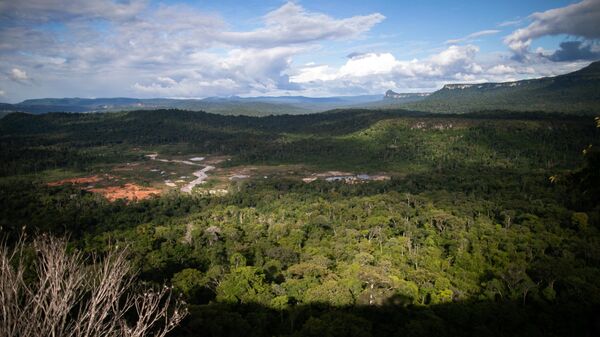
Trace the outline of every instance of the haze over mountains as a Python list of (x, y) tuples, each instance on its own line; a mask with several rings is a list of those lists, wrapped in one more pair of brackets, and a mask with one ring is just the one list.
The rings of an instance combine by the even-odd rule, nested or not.
[(167, 109), (197, 110), (226, 115), (240, 115), (261, 116), (287, 114), (306, 114), (341, 108), (402, 109), (438, 113), (465, 113), (485, 110), (536, 111), (589, 114), (594, 112), (600, 102), (600, 61), (596, 61), (584, 68), (577, 71), (559, 76), (500, 83), (448, 84), (439, 90), (432, 93), (399, 93), (389, 90), (383, 95), (342, 96), (328, 97), (284, 96), (242, 97), (211, 97), (203, 99), (170, 99), (166, 98), (142, 99), (121, 97), (117, 98), (57, 98), (29, 99), (16, 104), (0, 104), (0, 115), (16, 111), (36, 114), (52, 112), (102, 112), (132, 110)]
[(170, 99), (166, 98), (142, 99), (121, 97), (117, 98), (55, 98), (31, 99), (15, 104), (0, 104), (0, 111), (17, 111), (37, 114), (51, 112), (102, 112), (145, 109), (168, 109), (197, 110), (226, 115), (245, 115), (260, 116), (284, 114), (306, 114), (338, 108), (348, 107), (382, 100), (382, 95), (365, 95), (363, 96), (348, 96), (315, 98), (311, 97), (297, 96), (265, 97), (212, 97), (201, 99)]

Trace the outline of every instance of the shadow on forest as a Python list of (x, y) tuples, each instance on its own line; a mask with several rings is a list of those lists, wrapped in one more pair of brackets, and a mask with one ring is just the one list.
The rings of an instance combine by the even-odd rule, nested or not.
[(561, 304), (546, 303), (496, 302), (484, 301), (458, 302), (425, 306), (405, 306), (403, 298), (393, 298), (387, 304), (380, 306), (368, 306), (334, 307), (323, 304), (290, 306), (286, 309), (279, 311), (268, 308), (259, 304), (224, 304), (214, 303), (190, 307), (190, 314), (172, 336), (357, 336), (542, 336), (600, 336), (600, 306), (573, 302)]

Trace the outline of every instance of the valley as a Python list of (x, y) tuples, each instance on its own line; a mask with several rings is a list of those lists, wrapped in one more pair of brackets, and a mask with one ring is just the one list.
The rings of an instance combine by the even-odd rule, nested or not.
[[(208, 329), (210, 335), (221, 336), (220, 326), (226, 325), (237, 331), (248, 324), (259, 326), (253, 311), (274, 321), (259, 334), (304, 333), (316, 318), (341, 317), (337, 327), (367, 318), (381, 329), (391, 328), (389, 321), (369, 317), (386, 312), (402, 322), (403, 313), (433, 315), (441, 322), (439, 328), (459, 335), (463, 321), (450, 318), (458, 312), (527, 316), (531, 322), (564, 315), (562, 307), (576, 300), (579, 308), (567, 316), (574, 321), (586, 314), (597, 298), (577, 291), (582, 281), (592, 293), (598, 289), (595, 244), (599, 237), (595, 150), (582, 155), (582, 150), (600, 146), (593, 117), (509, 112), (451, 115), (357, 109), (300, 116), (238, 117), (174, 110), (162, 110), (85, 114), (11, 114), (0, 120), (1, 231), (14, 238), (24, 227), (27, 232), (46, 231), (70, 236), (74, 245), (85, 251), (103, 251), (113, 242), (129, 246), (131, 257), (146, 282), (169, 282), (185, 297), (192, 314), (175, 335), (187, 335), (186, 329)], [(410, 318), (399, 329), (412, 330), (412, 324), (427, 324), (428, 319)], [(573, 327), (554, 321), (553, 329), (563, 332)], [(291, 331), (289, 323), (298, 314), (305, 315)], [(368, 325), (353, 328), (357, 333), (370, 330)], [(495, 319), (487, 327), (503, 324)], [(580, 274), (578, 282), (569, 277)]]

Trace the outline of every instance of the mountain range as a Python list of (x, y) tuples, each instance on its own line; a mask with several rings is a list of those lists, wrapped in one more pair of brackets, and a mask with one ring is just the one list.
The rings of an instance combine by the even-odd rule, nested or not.
[(353, 96), (325, 97), (319, 98), (299, 96), (261, 97), (212, 97), (201, 99), (172, 99), (164, 98), (142, 99), (121, 97), (117, 98), (55, 98), (29, 99), (16, 104), (0, 103), (0, 111), (9, 112), (17, 111), (38, 114), (50, 112), (102, 112), (135, 110), (176, 109), (202, 111), (225, 115), (241, 115), (260, 116), (286, 114), (304, 114), (318, 112), (338, 108), (342, 108), (382, 100), (382, 95), (364, 95), (362, 96)]
[(0, 116), (17, 111), (37, 114), (51, 112), (98, 112), (165, 109), (199, 110), (224, 115), (238, 115), (261, 116), (287, 114), (305, 114), (343, 108), (402, 109), (434, 113), (465, 113), (492, 110), (521, 111), (537, 111), (586, 114), (597, 113), (600, 106), (600, 60), (580, 70), (560, 76), (499, 83), (455, 84), (448, 84), (439, 90), (432, 93), (399, 93), (389, 90), (383, 95), (342, 96), (328, 97), (285, 96), (241, 97), (236, 96), (224, 97), (212, 97), (201, 99), (174, 99), (160, 98), (148, 99), (126, 98), (55, 98), (29, 99), (16, 104), (0, 103)]

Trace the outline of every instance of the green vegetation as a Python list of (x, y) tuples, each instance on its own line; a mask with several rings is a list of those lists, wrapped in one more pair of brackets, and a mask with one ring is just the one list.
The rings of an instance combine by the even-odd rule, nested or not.
[(100, 98), (93, 99), (77, 98), (57, 98), (31, 99), (15, 104), (0, 103), (0, 118), (10, 112), (23, 112), (37, 114), (52, 112), (114, 112), (118, 111), (179, 109), (193, 111), (204, 111), (215, 114), (241, 116), (299, 115), (337, 109), (361, 108), (375, 110), (389, 110), (400, 109), (433, 113), (455, 114), (470, 113), (479, 113), (483, 111), (496, 111), (561, 113), (585, 115), (597, 115), (600, 102), (600, 60), (584, 68), (574, 72), (558, 76), (502, 83), (449, 84), (429, 95), (410, 93), (399, 94), (389, 90), (384, 95), (348, 96), (314, 98), (299, 96), (265, 97), (213, 97), (202, 99), (172, 99)]
[(172, 110), (158, 110), (100, 114), (51, 114), (36, 116), (25, 114), (12, 114), (2, 119), (0, 125), (1, 158), (0, 175), (31, 173), (62, 167), (84, 170), (100, 163), (117, 163), (143, 158), (144, 154), (131, 149), (139, 147), (168, 154), (187, 153), (225, 154), (235, 156), (231, 164), (255, 164), (300, 163), (323, 168), (345, 169), (359, 171), (375, 171), (388, 170), (403, 174), (406, 169), (419, 169), (481, 165), (489, 167), (524, 168), (570, 167), (578, 160), (580, 150), (595, 140), (595, 131), (591, 118), (550, 115), (498, 113), (494, 115), (476, 114), (461, 116), (426, 115), (403, 112), (359, 110), (337, 111), (322, 114), (295, 116), (276, 116), (261, 118), (223, 116), (204, 113)]
[(262, 97), (211, 97), (203, 99), (172, 99), (160, 98), (148, 99), (126, 98), (96, 98), (92, 99), (80, 98), (55, 98), (31, 99), (15, 104), (0, 103), (0, 117), (7, 112), (24, 112), (36, 114), (41, 114), (51, 112), (106, 112), (129, 111), (143, 109), (147, 110), (164, 109), (178, 109), (196, 111), (203, 111), (225, 115), (261, 116), (289, 114), (305, 114), (352, 106), (381, 100), (382, 96), (378, 95), (367, 95), (363, 96), (345, 96), (316, 98), (300, 96)]
[(314, 112), (314, 109), (306, 109), (300, 106), (276, 102), (250, 101), (245, 101), (233, 99), (205, 99), (201, 100), (193, 99), (151, 99), (117, 98), (84, 99), (80, 98), (47, 98), (27, 100), (17, 104), (10, 104), (0, 103), (0, 113), (13, 112), (23, 112), (37, 114), (42, 114), (50, 112), (69, 112), (73, 113), (90, 112), (106, 112), (129, 111), (142, 109), (180, 109), (196, 111), (205, 111), (218, 114), (229, 115), (263, 116), (287, 114), (298, 114)]
[[(438, 116), (396, 111), (350, 110), (311, 115), (256, 118), (221, 116), (197, 112), (164, 110), (95, 114), (9, 115), (0, 120), (0, 225), (4, 234), (14, 237), (23, 230), (71, 235), (72, 245), (88, 253), (103, 253), (114, 245), (129, 246), (131, 260), (145, 282), (170, 282), (189, 304), (190, 315), (174, 336), (276, 336), (585, 336), (595, 333), (600, 293), (600, 209), (598, 202), (599, 131), (592, 118), (528, 113), (494, 113)], [(350, 184), (318, 180), (307, 184), (294, 177), (234, 181), (227, 195), (184, 194), (174, 191), (141, 202), (110, 201), (74, 186), (48, 186), (44, 183), (69, 172), (92, 173), (111, 164), (144, 160), (145, 154), (155, 151), (165, 154), (214, 154), (232, 156), (227, 166), (301, 164), (316, 170), (346, 170), (358, 173), (388, 173), (392, 180)]]
[[(600, 60), (578, 71), (560, 76), (504, 83), (487, 83), (466, 85), (454, 84), (448, 85), (420, 101), (406, 104), (396, 104), (396, 107), (421, 111), (444, 113), (466, 113), (486, 110), (535, 111), (589, 114), (597, 114), (600, 100)], [(388, 106), (390, 102), (382, 102)]]

